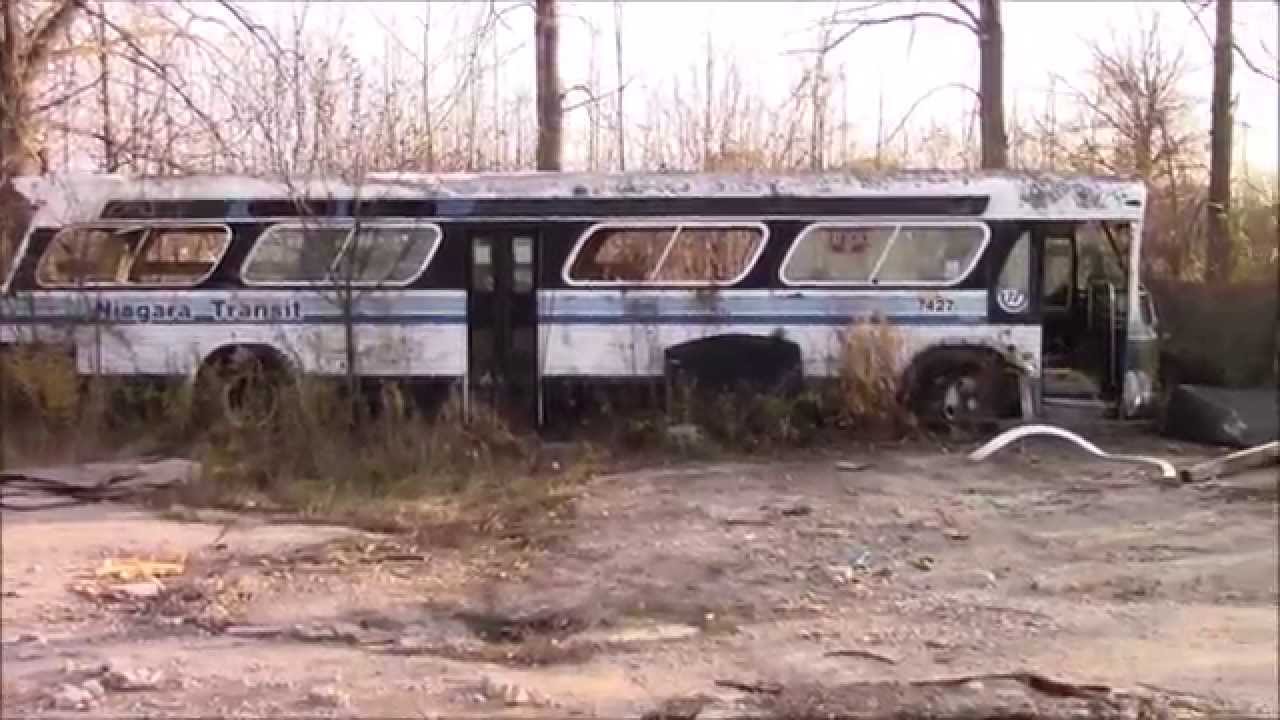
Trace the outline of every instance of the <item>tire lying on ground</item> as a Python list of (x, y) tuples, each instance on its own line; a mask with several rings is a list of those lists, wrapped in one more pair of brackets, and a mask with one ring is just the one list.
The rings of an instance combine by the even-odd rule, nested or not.
[(1170, 395), (1164, 415), (1163, 434), (1169, 437), (1204, 444), (1243, 448), (1264, 444), (1280, 437), (1276, 390), (1272, 388), (1226, 388), (1201, 385), (1177, 385)]

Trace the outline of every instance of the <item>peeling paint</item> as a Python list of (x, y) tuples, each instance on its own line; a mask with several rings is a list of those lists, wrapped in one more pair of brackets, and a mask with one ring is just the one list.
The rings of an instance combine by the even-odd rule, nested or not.
[(1008, 218), (1141, 220), (1146, 191), (1141, 183), (1131, 179), (1018, 173), (979, 173), (922, 170), (880, 175), (845, 173), (809, 174), (702, 173), (696, 174), (659, 173), (619, 174), (562, 173), (421, 174), (409, 173), (375, 173), (356, 184), (333, 178), (304, 178), (288, 180), (222, 175), (155, 178), (109, 175), (26, 177), (15, 180), (19, 190), (37, 206), (36, 224), (47, 226), (95, 219), (108, 200), (353, 198), (371, 199), (438, 199), (465, 215), (470, 201), (495, 198), (722, 197), (840, 197), (985, 195), (990, 201), (986, 217)]

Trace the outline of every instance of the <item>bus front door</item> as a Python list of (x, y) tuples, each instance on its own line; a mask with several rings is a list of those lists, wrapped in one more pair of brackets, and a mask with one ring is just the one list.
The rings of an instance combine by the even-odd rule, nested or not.
[(539, 389), (536, 292), (537, 234), (534, 230), (485, 228), (472, 232), (469, 239), (468, 346), (469, 391), (473, 408), (476, 402), (487, 404), (517, 426), (535, 423), (538, 419)]

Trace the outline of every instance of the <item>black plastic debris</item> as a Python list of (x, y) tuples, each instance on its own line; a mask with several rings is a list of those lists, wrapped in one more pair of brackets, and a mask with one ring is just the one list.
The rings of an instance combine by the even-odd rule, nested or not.
[(1272, 388), (1226, 388), (1201, 385), (1177, 385), (1170, 395), (1163, 422), (1163, 434), (1173, 438), (1210, 445), (1245, 448), (1261, 445), (1280, 438), (1280, 418), (1276, 390)]

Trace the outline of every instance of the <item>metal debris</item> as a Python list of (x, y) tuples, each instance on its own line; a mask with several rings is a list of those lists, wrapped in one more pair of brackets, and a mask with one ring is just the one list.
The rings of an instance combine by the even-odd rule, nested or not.
[(1087, 452), (1104, 460), (1134, 464), (1144, 464), (1156, 467), (1160, 470), (1162, 480), (1175, 480), (1179, 475), (1172, 464), (1162, 459), (1146, 456), (1107, 453), (1079, 435), (1059, 427), (1040, 424), (1033, 424), (1016, 427), (998, 435), (970, 454), (969, 459), (976, 462), (984, 461), (992, 455), (1017, 441), (1030, 436), (1045, 435), (1069, 440)]
[(1277, 464), (1280, 460), (1280, 441), (1274, 441), (1195, 464), (1182, 470), (1180, 476), (1183, 482), (1196, 482), (1215, 477), (1224, 477), (1260, 467)]

